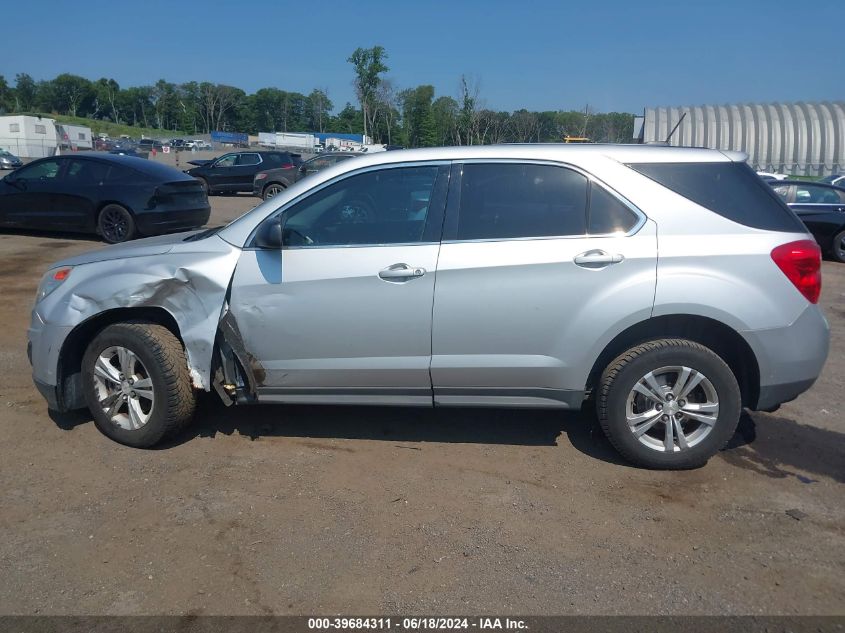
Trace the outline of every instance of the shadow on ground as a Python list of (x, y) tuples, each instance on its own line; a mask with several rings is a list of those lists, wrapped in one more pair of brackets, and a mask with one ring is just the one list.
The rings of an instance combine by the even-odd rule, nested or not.
[[(359, 439), (407, 443), (461, 443), (554, 446), (563, 440), (590, 457), (614, 464), (626, 465), (606, 439), (589, 408), (579, 411), (450, 408), (436, 409), (392, 407), (299, 406), (261, 405), (226, 407), (212, 394), (201, 394), (194, 422), (182, 434), (158, 446), (162, 451), (199, 438), (237, 434), (254, 440), (263, 437), (330, 438)], [(814, 483), (819, 475), (845, 484), (845, 434), (801, 424), (791, 419), (770, 414), (745, 412), (742, 416), (736, 433), (720, 456), (731, 465), (773, 478), (794, 477), (804, 483)], [(69, 430), (92, 419), (87, 412), (49, 413), (58, 428)]]
[[(28, 229), (17, 229), (4, 227), (0, 232), (0, 236), (20, 236), (62, 240), (76, 242), (92, 242), (95, 246), (96, 244), (107, 245), (98, 236), (92, 233), (76, 232), (70, 232)], [(58, 242), (49, 242), (41, 245), (50, 248), (55, 248)]]
[(803, 483), (815, 483), (814, 475), (826, 477), (845, 484), (845, 434), (802, 424), (789, 418), (760, 412), (750, 414), (745, 412), (741, 417), (737, 432), (721, 455), (726, 461), (734, 466), (774, 478), (794, 477)]

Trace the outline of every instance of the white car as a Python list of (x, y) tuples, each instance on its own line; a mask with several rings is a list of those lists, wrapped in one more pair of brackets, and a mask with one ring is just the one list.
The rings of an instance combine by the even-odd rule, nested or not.
[(770, 172), (758, 171), (757, 174), (765, 180), (786, 180), (789, 176), (785, 174), (774, 173)]

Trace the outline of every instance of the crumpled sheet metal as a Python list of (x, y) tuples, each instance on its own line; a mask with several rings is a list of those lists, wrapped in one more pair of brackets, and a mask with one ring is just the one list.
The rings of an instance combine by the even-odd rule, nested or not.
[[(210, 371), (216, 333), (226, 294), (240, 251), (222, 240), (214, 239), (215, 246), (206, 252), (181, 252), (178, 248), (164, 254), (95, 263), (91, 267), (83, 266), (73, 272), (78, 277), (73, 291), (63, 304), (67, 312), (60, 321), (74, 326), (104, 311), (117, 308), (148, 307), (159, 307), (171, 314), (178, 325), (186, 351), (189, 370), (194, 386), (207, 390), (211, 387)], [(91, 275), (92, 270), (103, 271), (103, 266), (108, 266), (107, 274)], [(87, 272), (91, 278), (79, 280), (79, 273)]]

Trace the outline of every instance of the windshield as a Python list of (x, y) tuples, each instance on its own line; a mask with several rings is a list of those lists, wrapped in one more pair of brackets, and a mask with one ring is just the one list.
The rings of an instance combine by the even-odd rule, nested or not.
[(13, 155), (9, 152), (5, 150), (0, 149), (0, 156), (5, 157), (13, 157)]

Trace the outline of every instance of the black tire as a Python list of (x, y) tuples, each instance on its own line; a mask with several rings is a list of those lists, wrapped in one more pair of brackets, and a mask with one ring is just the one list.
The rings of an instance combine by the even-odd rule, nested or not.
[[(82, 372), (84, 394), (96, 426), (102, 433), (121, 444), (141, 448), (152, 447), (164, 438), (176, 434), (190, 422), (195, 408), (195, 394), (192, 386), (184, 351), (180, 342), (167, 328), (156, 324), (128, 322), (109, 326), (99, 333), (89, 345), (83, 357)], [(95, 365), (102, 353), (119, 346), (132, 352), (140, 363), (137, 376), (149, 379), (153, 398), (150, 403), (147, 422), (137, 428), (126, 428), (107, 414), (100, 402), (103, 393), (101, 384), (114, 384), (118, 390), (117, 381), (100, 380), (99, 386), (95, 374)], [(118, 413), (129, 423), (129, 400), (120, 405), (120, 410), (126, 409), (126, 414)], [(141, 402), (143, 398), (135, 397), (136, 401)]]
[(132, 215), (128, 210), (121, 206), (116, 204), (109, 204), (101, 209), (97, 221), (97, 230), (105, 242), (112, 244), (123, 242), (133, 239), (136, 235), (137, 231), (136, 225)]
[(833, 239), (831, 251), (831, 255), (834, 260), (841, 263), (845, 263), (845, 229), (836, 235)]
[[(741, 414), (741, 395), (735, 376), (726, 363), (707, 347), (685, 339), (663, 339), (644, 343), (626, 351), (611, 362), (601, 375), (596, 404), (599, 421), (604, 432), (617, 451), (626, 459), (640, 466), (657, 469), (689, 469), (704, 466), (708, 459), (724, 447), (734, 434)], [(673, 444), (672, 452), (647, 446), (634, 433), (628, 425), (627, 415), (628, 399), (637, 383), (647, 374), (666, 367), (686, 367), (703, 374), (716, 395), (718, 404), (718, 413), (713, 424), (704, 425), (690, 418), (678, 423), (703, 428), (709, 426), (709, 431), (695, 444), (682, 450), (675, 426), (664, 437)], [(653, 425), (651, 432), (661, 438), (660, 430), (669, 431), (663, 421), (668, 417), (664, 415)], [(705, 388), (699, 385), (687, 396), (692, 400), (696, 389)], [(670, 401), (675, 394), (665, 394)], [(673, 407), (685, 401), (678, 399)]]
[(262, 194), (262, 199), (267, 200), (283, 192), (287, 188), (280, 183), (271, 183), (264, 187)]
[(199, 177), (194, 177), (202, 186), (206, 196), (210, 196), (214, 194), (213, 193), (210, 187), (208, 182), (205, 178)]

